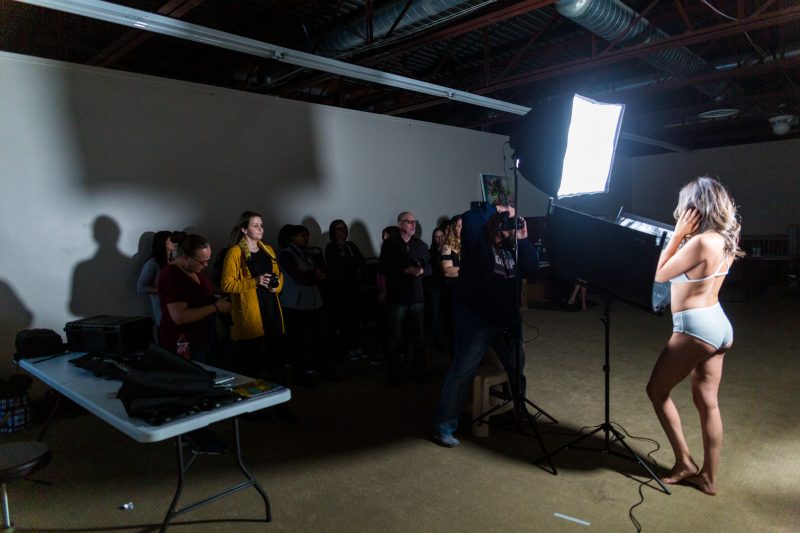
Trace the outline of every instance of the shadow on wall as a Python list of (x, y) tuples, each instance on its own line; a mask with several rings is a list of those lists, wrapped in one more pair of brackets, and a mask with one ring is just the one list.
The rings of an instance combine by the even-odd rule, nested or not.
[[(238, 214), (247, 208), (261, 212), (266, 220), (299, 189), (313, 188), (321, 181), (315, 155), (312, 119), (309, 107), (273, 98), (206, 86), (120, 75), (108, 76), (70, 70), (68, 76), (70, 114), (83, 171), (83, 185), (89, 193), (116, 187), (161, 199), (168, 198), (179, 208), (192, 214), (192, 219), (182, 221), (210, 240), (217, 250), (228, 243), (228, 230)], [(161, 227), (164, 222), (152, 219), (140, 229)]]
[(323, 250), (328, 241), (327, 230), (324, 235), (322, 229), (316, 218), (307, 215), (302, 219), (301, 224), (307, 228), (309, 232), (309, 246), (318, 247)]
[(5, 355), (0, 363), (0, 377), (5, 377), (11, 373), (12, 361), (8, 355), (15, 353), (14, 343), (17, 332), (31, 328), (34, 316), (20, 299), (11, 285), (5, 280), (0, 280), (0, 307), (3, 311), (0, 321), (0, 338), (7, 344), (0, 349)]
[(138, 316), (147, 314), (145, 305), (136, 295), (136, 281), (138, 274), (137, 263), (120, 252), (118, 248), (120, 229), (116, 221), (107, 215), (100, 215), (93, 222), (93, 236), (97, 244), (97, 251), (93, 257), (76, 265), (73, 273), (72, 292), (69, 309), (73, 314), (84, 317), (103, 314), (122, 316)]
[[(378, 253), (373, 247), (371, 235), (364, 221), (356, 218), (349, 227), (349, 232), (348, 239), (356, 244), (364, 256), (366, 258), (377, 257)], [(378, 231), (382, 229), (381, 227)]]

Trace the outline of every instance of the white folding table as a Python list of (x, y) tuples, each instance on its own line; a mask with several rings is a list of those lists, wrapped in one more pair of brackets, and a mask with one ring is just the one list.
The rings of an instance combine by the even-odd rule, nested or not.
[[(238, 420), (239, 415), (264, 409), (290, 400), (291, 394), (289, 389), (278, 385), (268, 392), (209, 410), (177, 419), (155, 427), (142, 420), (128, 417), (122, 402), (115, 397), (122, 382), (99, 377), (86, 370), (74, 366), (70, 361), (85, 354), (74, 352), (62, 355), (20, 360), (20, 367), (58, 392), (138, 442), (149, 443), (175, 437), (179, 470), (178, 486), (161, 528), (162, 533), (174, 517), (251, 486), (257, 490), (264, 501), (267, 521), (271, 520), (270, 504), (265, 491), (244, 465), (241, 454)], [(183, 487), (185, 474), (192, 461), (184, 462), (182, 435), (226, 419), (233, 419), (237, 464), (245, 477), (245, 481), (181, 508), (176, 509)], [(250, 382), (252, 378), (206, 366), (210, 370), (234, 377), (224, 385), (233, 386)]]

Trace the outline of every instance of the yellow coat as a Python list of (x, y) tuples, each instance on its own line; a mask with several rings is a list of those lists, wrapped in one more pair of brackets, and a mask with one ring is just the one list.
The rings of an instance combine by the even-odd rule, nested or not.
[[(232, 306), (231, 311), (233, 323), (231, 330), (231, 336), (233, 340), (245, 340), (259, 337), (265, 334), (261, 317), (256, 289), (256, 281), (251, 275), (244, 256), (249, 253), (245, 241), (230, 247), (225, 257), (222, 273), (221, 284), (222, 290), (231, 295)], [(285, 324), (278, 294), (283, 290), (284, 278), (281, 274), (276, 255), (272, 247), (259, 241), (258, 245), (267, 255), (271, 261), (273, 274), (278, 276), (279, 282), (276, 292), (272, 294), (276, 300), (281, 322), (281, 331), (285, 333)]]

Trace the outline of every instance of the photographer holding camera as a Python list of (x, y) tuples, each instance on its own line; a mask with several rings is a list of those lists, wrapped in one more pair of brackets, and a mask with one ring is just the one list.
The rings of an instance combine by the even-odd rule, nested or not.
[(232, 240), (236, 243), (229, 248), (224, 261), (221, 278), (221, 289), (232, 297), (232, 316), (231, 335), (235, 348), (231, 369), (244, 375), (259, 378), (266, 367), (269, 371), (271, 380), (285, 385), (284, 366), (285, 358), (282, 340), (285, 330), (282, 310), (278, 296), (283, 288), (283, 277), (279, 268), (276, 255), (272, 247), (262, 242), (264, 230), (261, 215), (251, 211), (244, 211), (231, 232)]
[(423, 277), (431, 275), (430, 257), (428, 248), (423, 241), (415, 237), (417, 220), (412, 212), (401, 212), (397, 218), (397, 224), (400, 232), (399, 236), (387, 239), (382, 246), (380, 256), (380, 267), (386, 279), (386, 305), (388, 328), (388, 349), (389, 383), (393, 385), (400, 384), (402, 377), (401, 351), (404, 344), (404, 331), (408, 331), (414, 353), (414, 361), (418, 379), (422, 382), (428, 381), (424, 336), (424, 308)]
[[(527, 239), (528, 233), (524, 218), (515, 218), (515, 207), (502, 205), (494, 206), (482, 203), (465, 212), (462, 219), (461, 244), (461, 265), (454, 292), (453, 318), (455, 335), (453, 349), (453, 359), (444, 379), (440, 400), (433, 417), (433, 441), (443, 447), (455, 447), (460, 441), (453, 436), (470, 384), (489, 346), (493, 348), (508, 373), (511, 387), (524, 397), (525, 379), (521, 368), (516, 368), (516, 348), (522, 350), (519, 308), (519, 298), (522, 276), (528, 277), (538, 270), (538, 258), (535, 248)], [(519, 361), (524, 365), (524, 354)], [(518, 247), (515, 254), (515, 240)], [(515, 256), (520, 260), (517, 266)]]

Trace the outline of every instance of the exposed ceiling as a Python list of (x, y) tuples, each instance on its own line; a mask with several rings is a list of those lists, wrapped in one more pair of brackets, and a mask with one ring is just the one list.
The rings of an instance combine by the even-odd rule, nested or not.
[[(598, 100), (626, 103), (620, 152), (630, 155), (664, 152), (663, 145), (697, 149), (800, 137), (800, 1), (794, 0), (317, 0), (126, 0), (113, 3), (298, 51), (309, 52), (399, 75), (532, 108), (573, 91)], [(295, 66), (276, 61), (11, 0), (0, 0), (0, 50), (201, 83), (299, 100), (507, 134), (519, 115)], [(776, 136), (769, 118), (789, 114), (788, 132)], [(736, 110), (731, 117), (721, 110)]]

